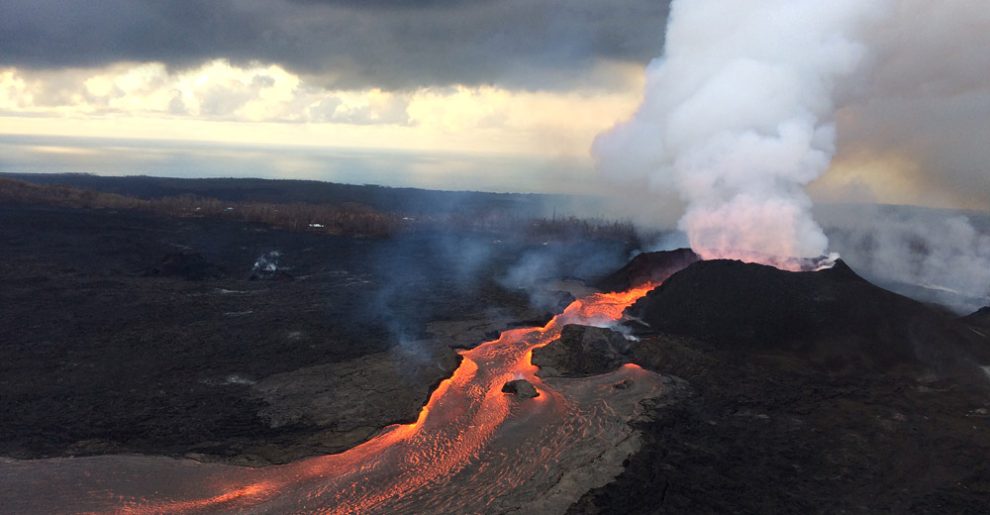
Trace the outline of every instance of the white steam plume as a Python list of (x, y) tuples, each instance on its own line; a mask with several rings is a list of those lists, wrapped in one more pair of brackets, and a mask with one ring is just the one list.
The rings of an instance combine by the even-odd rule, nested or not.
[(644, 101), (632, 119), (597, 137), (592, 150), (602, 172), (633, 178), (645, 178), (653, 189), (676, 188), (688, 206), (678, 226), (687, 233), (692, 248), (705, 259), (729, 258), (783, 265), (793, 258), (817, 257), (826, 253), (828, 240), (810, 213), (811, 202), (803, 187), (826, 171), (835, 149), (835, 132), (832, 117), (838, 82), (854, 72), (866, 53), (856, 37), (866, 23), (881, 12), (887, 2), (874, 0), (753, 0), (744, 2), (717, 0), (676, 0), (672, 3), (664, 55), (648, 65)]

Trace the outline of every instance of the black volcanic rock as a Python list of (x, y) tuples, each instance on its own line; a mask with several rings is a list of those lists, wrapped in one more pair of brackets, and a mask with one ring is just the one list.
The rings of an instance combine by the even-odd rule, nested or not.
[(859, 277), (841, 261), (830, 271), (791, 273), (763, 266), (724, 261), (697, 262), (672, 276), (629, 310), (653, 325), (632, 345), (630, 360), (646, 369), (687, 380), (692, 394), (679, 402), (651, 407), (641, 426), (643, 444), (624, 464), (624, 471), (610, 483), (589, 492), (568, 510), (568, 514), (605, 513), (875, 513), (984, 513), (990, 493), (990, 431), (986, 377), (979, 365), (988, 365), (989, 332), (976, 325), (990, 310), (962, 319), (876, 287)]
[(990, 329), (990, 306), (982, 308), (975, 312), (962, 318), (961, 321), (968, 325), (981, 328)]
[(594, 286), (606, 292), (623, 291), (650, 281), (657, 282), (665, 280), (671, 275), (700, 260), (699, 256), (689, 249), (678, 249), (670, 251), (649, 252), (638, 255), (620, 269), (598, 281)]
[(524, 379), (519, 379), (506, 382), (503, 386), (501, 391), (504, 393), (513, 394), (521, 398), (534, 398), (539, 396), (539, 393), (533, 385), (528, 381)]
[(990, 364), (990, 341), (955, 320), (920, 303), (882, 289), (861, 278), (840, 260), (833, 268), (817, 272), (787, 272), (771, 267), (734, 261), (716, 260), (695, 263), (674, 275), (630, 308), (630, 313), (648, 323), (653, 331), (688, 337), (711, 343), (721, 348), (770, 353), (786, 352), (809, 358), (832, 371), (847, 371), (851, 369), (883, 370), (901, 364), (925, 364), (940, 372), (982, 376), (976, 364)]
[[(249, 465), (285, 462), (339, 451), (357, 444), (386, 425), (414, 420), (436, 385), (456, 368), (456, 353), (447, 347), (479, 341), (483, 332), (532, 315), (528, 295), (503, 288), (492, 278), (466, 283), (450, 268), (464, 258), (461, 248), (447, 244), (456, 240), (468, 248), (488, 248), (492, 235), (467, 231), (410, 233), (389, 238), (358, 238), (269, 228), (235, 220), (193, 217), (168, 217), (132, 211), (0, 204), (0, 253), (9, 265), (0, 268), (0, 458), (36, 458), (112, 452), (181, 457), (193, 452), (202, 459)], [(295, 281), (248, 281), (255, 258), (273, 248), (290, 256)], [(518, 261), (521, 246), (511, 242), (491, 248), (491, 261), (477, 270), (479, 279)], [(225, 271), (223, 279), (187, 280), (219, 269)]]
[(224, 277), (225, 273), (222, 268), (210, 262), (199, 253), (189, 252), (179, 252), (166, 255), (157, 266), (150, 268), (145, 272), (145, 276), (179, 277), (184, 279), (197, 281)]
[(560, 338), (549, 345), (533, 350), (532, 363), (541, 368), (540, 376), (553, 376), (578, 377), (601, 374), (614, 370), (629, 360), (628, 356), (632, 343), (619, 333), (608, 329), (578, 325), (566, 325), (562, 330)]
[(267, 280), (279, 282), (295, 281), (295, 277), (291, 274), (282, 270), (278, 270), (273, 272), (255, 272), (250, 275), (248, 279), (252, 281), (259, 280)]

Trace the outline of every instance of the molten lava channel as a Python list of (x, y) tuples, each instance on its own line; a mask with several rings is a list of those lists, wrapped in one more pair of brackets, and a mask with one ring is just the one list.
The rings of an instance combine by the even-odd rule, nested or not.
[[(50, 480), (81, 483), (85, 488), (72, 511), (108, 511), (133, 514), (218, 511), (253, 512), (358, 513), (381, 512), (456, 512), (470, 506), (472, 510), (497, 511), (499, 498), (519, 488), (521, 495), (539, 496), (530, 483), (554, 470), (554, 464), (571, 459), (577, 445), (588, 439), (604, 439), (614, 421), (611, 405), (601, 397), (613, 394), (615, 381), (634, 377), (653, 393), (659, 389), (652, 373), (627, 365), (598, 381), (563, 380), (566, 395), (540, 379), (531, 361), (532, 351), (557, 339), (565, 324), (611, 326), (621, 319), (623, 311), (656, 285), (646, 284), (621, 293), (597, 293), (575, 301), (543, 327), (515, 329), (503, 332), (499, 338), (462, 352), (462, 362), (452, 375), (437, 387), (413, 424), (392, 425), (370, 440), (343, 453), (307, 459), (293, 464), (255, 469), (159, 458), (111, 456), (62, 462), (44, 472)], [(501, 392), (504, 382), (522, 377), (535, 385), (540, 395), (534, 399), (519, 399)]]

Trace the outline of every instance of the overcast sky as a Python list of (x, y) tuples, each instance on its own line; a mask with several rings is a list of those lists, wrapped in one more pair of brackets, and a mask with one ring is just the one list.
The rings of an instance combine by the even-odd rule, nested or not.
[[(302, 177), (435, 187), (472, 188), (506, 191), (600, 192), (604, 186), (588, 156), (593, 136), (630, 116), (641, 100), (645, 65), (662, 53), (668, 5), (661, 0), (0, 0), (0, 170)], [(989, 197), (990, 125), (990, 24), (984, 2), (899, 0), (894, 13), (871, 33), (872, 66), (849, 89), (838, 113), (840, 152), (834, 168), (812, 191), (824, 200), (872, 200), (985, 209)]]
[(176, 68), (194, 67), (208, 60), (222, 58), (240, 66), (255, 61), (279, 64), (292, 73), (312, 75), (315, 85), (331, 88), (355, 88), (412, 89), (427, 86), (498, 84), (527, 89), (568, 89), (588, 79), (587, 71), (603, 60), (643, 64), (661, 51), (666, 10), (665, 2), (653, 0), (331, 0), (4, 0), (0, 20), (5, 62), (18, 67), (97, 67), (117, 62), (161, 62)]

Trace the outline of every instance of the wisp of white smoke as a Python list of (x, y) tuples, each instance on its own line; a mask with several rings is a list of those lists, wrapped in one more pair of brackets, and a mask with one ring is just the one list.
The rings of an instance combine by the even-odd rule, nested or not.
[(826, 254), (828, 239), (810, 214), (811, 202), (803, 187), (826, 171), (835, 149), (834, 98), (841, 81), (855, 72), (867, 51), (857, 38), (867, 23), (884, 12), (886, 0), (754, 0), (743, 2), (717, 0), (673, 0), (663, 55), (648, 65), (644, 99), (635, 116), (596, 138), (592, 151), (601, 172), (622, 177), (645, 178), (652, 188), (676, 188), (688, 206), (678, 225), (687, 234), (692, 248), (705, 259), (730, 258), (778, 265)]

